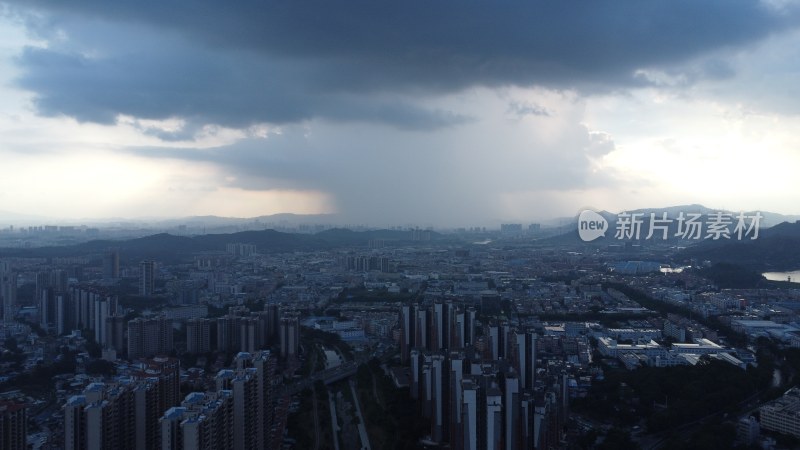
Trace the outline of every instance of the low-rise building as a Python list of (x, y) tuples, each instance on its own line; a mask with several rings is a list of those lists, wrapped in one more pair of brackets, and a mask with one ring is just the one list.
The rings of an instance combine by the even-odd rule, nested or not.
[(786, 392), (782, 397), (772, 401), (760, 407), (760, 414), (761, 426), (765, 429), (785, 434), (789, 434), (794, 436), (800, 438), (800, 388), (795, 387)]

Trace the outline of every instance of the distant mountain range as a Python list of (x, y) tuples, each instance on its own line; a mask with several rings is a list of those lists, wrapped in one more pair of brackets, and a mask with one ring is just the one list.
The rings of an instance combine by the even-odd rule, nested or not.
[(208, 234), (189, 237), (162, 233), (134, 239), (122, 240), (96, 240), (75, 245), (44, 247), (26, 249), (12, 248), (0, 249), (0, 258), (12, 256), (27, 257), (50, 257), (98, 255), (112, 248), (118, 249), (122, 259), (140, 260), (149, 258), (165, 261), (173, 261), (182, 260), (194, 254), (205, 252), (226, 251), (226, 244), (235, 243), (255, 244), (259, 253), (272, 253), (325, 250), (343, 247), (351, 248), (368, 247), (370, 240), (382, 240), (384, 245), (388, 246), (416, 242), (420, 237), (434, 241), (443, 241), (448, 238), (434, 232), (426, 232), (414, 235), (412, 231), (380, 230), (358, 232), (344, 229), (330, 229), (316, 234), (288, 233), (271, 230), (249, 231), (225, 234)]
[[(275, 229), (296, 227), (304, 225), (312, 227), (324, 227), (345, 226), (349, 228), (371, 228), (363, 224), (352, 224), (339, 214), (303, 214), (283, 213), (246, 218), (209, 215), (180, 217), (176, 218), (148, 217), (129, 218), (113, 217), (108, 218), (60, 219), (38, 215), (21, 214), (0, 210), (0, 226), (14, 225), (18, 226), (41, 225), (85, 225), (95, 227), (131, 227), (145, 229), (161, 230), (169, 232), (184, 227), (196, 232), (221, 230), (225, 232), (240, 231), (244, 229)], [(659, 208), (650, 208), (625, 211), (629, 213), (642, 213), (648, 216), (652, 212), (658, 213), (667, 212), (669, 217), (676, 217), (679, 212), (706, 214), (719, 211), (697, 204)], [(538, 221), (543, 228), (557, 229), (564, 232), (577, 229), (577, 215), (572, 217), (562, 217)], [(762, 211), (762, 227), (770, 227), (786, 221), (792, 222), (800, 219), (800, 215), (787, 215)], [(609, 219), (616, 217), (613, 212), (603, 211), (600, 213)], [(510, 221), (490, 221), (498, 224)]]
[(758, 238), (754, 240), (721, 240), (715, 241), (705, 240), (683, 250), (677, 255), (678, 259), (686, 261), (693, 260), (700, 262), (707, 261), (714, 263), (729, 263), (743, 266), (758, 271), (788, 271), (800, 269), (800, 220), (792, 223), (786, 222), (761, 230)]
[[(458, 235), (440, 234), (432, 231), (420, 232), (392, 230), (355, 231), (335, 228), (315, 233), (286, 233), (271, 229), (228, 233), (201, 234), (191, 236), (162, 233), (126, 240), (96, 240), (74, 245), (33, 248), (28, 249), (12, 248), (0, 249), (0, 257), (15, 256), (51, 257), (78, 255), (97, 255), (111, 248), (118, 248), (123, 259), (141, 259), (150, 258), (168, 261), (185, 258), (199, 252), (224, 251), (228, 243), (250, 243), (256, 245), (260, 253), (325, 250), (336, 248), (366, 248), (370, 240), (379, 239), (389, 246), (416, 242), (420, 239), (428, 239), (437, 243), (447, 242), (460, 243)], [(717, 210), (698, 205), (683, 205), (664, 208), (653, 208), (634, 210), (626, 213), (642, 214), (641, 238), (627, 241), (614, 239), (619, 215), (605, 211), (598, 212), (608, 223), (606, 236), (585, 244), (579, 237), (577, 230), (577, 217), (569, 219), (562, 227), (563, 233), (538, 241), (550, 245), (570, 245), (605, 246), (630, 242), (643, 245), (666, 242), (656, 236), (646, 240), (651, 212), (659, 219), (664, 212), (674, 222), (669, 224), (667, 244), (685, 248), (676, 255), (678, 261), (705, 261), (735, 263), (757, 271), (800, 269), (800, 217), (760, 211), (762, 217), (758, 240), (721, 239), (716, 241), (708, 239), (693, 240), (676, 238), (677, 226), (675, 220), (681, 212), (701, 215), (700, 221), (706, 223)], [(247, 219), (235, 219), (210, 216), (180, 219), (175, 219), (174, 224), (203, 223), (210, 227), (257, 221), (262, 224), (285, 221), (313, 219), (321, 224), (332, 217), (328, 215), (298, 216), (290, 213)], [(737, 213), (723, 210), (735, 217)]]
[[(714, 209), (698, 204), (690, 204), (659, 208), (649, 208), (621, 211), (631, 214), (644, 214), (644, 217), (649, 217), (650, 213), (654, 213), (659, 216), (666, 211), (668, 218), (676, 218), (682, 211), (684, 214), (695, 213), (699, 213), (705, 217), (709, 214), (719, 212), (727, 213), (735, 215), (739, 214), (739, 211), (732, 211), (721, 209)], [(762, 216), (761, 225), (764, 228), (772, 227), (783, 222), (794, 222), (800, 219), (800, 215), (787, 215), (765, 211), (759, 211)], [(554, 227), (560, 227), (565, 231), (577, 229), (577, 223), (578, 215), (570, 217), (563, 217), (555, 219), (543, 221), (541, 226)], [(608, 220), (616, 222), (617, 213), (602, 210), (598, 212)], [(756, 211), (749, 211), (744, 214), (752, 214)]]
[[(666, 242), (662, 238), (662, 233), (656, 226), (652, 238), (647, 239), (650, 228), (651, 213), (655, 215), (656, 220), (660, 220), (665, 212), (668, 222), (666, 243), (683, 246), (692, 246), (699, 243), (702, 239), (696, 239), (682, 238), (679, 234), (679, 228), (678, 217), (682, 212), (686, 218), (691, 214), (699, 214), (697, 221), (703, 224), (701, 234), (704, 239), (707, 232), (707, 224), (714, 219), (714, 215), (718, 213), (728, 214), (732, 222), (728, 229), (733, 230), (740, 212), (709, 208), (698, 204), (691, 204), (660, 208), (649, 208), (625, 211), (618, 214), (606, 211), (597, 211), (608, 223), (606, 235), (586, 244), (593, 245), (600, 245), (621, 244), (628, 242), (644, 245)], [(576, 244), (582, 242), (578, 233), (578, 216), (571, 218), (562, 218), (560, 228), (561, 233), (548, 239), (550, 243)], [(629, 215), (636, 215), (641, 222), (639, 237), (630, 239), (616, 239), (615, 235), (621, 226), (619, 220), (623, 212)], [(786, 222), (793, 222), (800, 220), (800, 216), (758, 211), (761, 216), (759, 230), (764, 230)], [(755, 215), (756, 211), (743, 212), (746, 217)]]
[(327, 225), (341, 222), (341, 218), (335, 214), (298, 214), (284, 213), (247, 218), (215, 216), (211, 215), (173, 218), (153, 217), (123, 218), (119, 217), (70, 219), (61, 219), (39, 215), (21, 214), (0, 210), (0, 225), (15, 225), (20, 226), (43, 225), (61, 225), (116, 226), (120, 224), (142, 226), (165, 229), (183, 226), (198, 228), (206, 227), (210, 228), (223, 227), (251, 224), (296, 225), (301, 224), (318, 225)]
[[(563, 226), (564, 233), (544, 240), (547, 244), (554, 245), (562, 244), (569, 245), (603, 246), (630, 243), (646, 246), (651, 244), (662, 243), (683, 247), (674, 257), (675, 261), (684, 263), (693, 262), (730, 263), (758, 272), (795, 270), (800, 269), (800, 216), (792, 216), (762, 211), (758, 239), (750, 239), (750, 235), (739, 241), (734, 234), (730, 239), (705, 239), (707, 232), (707, 224), (714, 214), (720, 212), (730, 214), (733, 222), (728, 229), (733, 230), (738, 212), (711, 209), (700, 205), (683, 205), (665, 208), (653, 208), (625, 211), (630, 214), (643, 214), (640, 238), (619, 240), (614, 237), (618, 224), (619, 215), (606, 211), (597, 212), (609, 223), (605, 236), (590, 242), (583, 242), (578, 235), (578, 217), (571, 219), (571, 223)], [(678, 228), (676, 219), (681, 212), (685, 214), (700, 214), (699, 222), (703, 223), (702, 234), (703, 239), (683, 239), (676, 235)], [(668, 219), (673, 219), (668, 228), (668, 237), (666, 241), (660, 239), (660, 233), (656, 233), (651, 239), (646, 239), (649, 229), (651, 212), (659, 219), (665, 212)], [(756, 212), (744, 212), (748, 217)]]

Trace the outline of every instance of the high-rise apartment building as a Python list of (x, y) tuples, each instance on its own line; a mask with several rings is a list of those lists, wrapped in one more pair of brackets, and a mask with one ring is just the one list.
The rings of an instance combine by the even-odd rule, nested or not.
[(108, 324), (108, 319), (116, 315), (118, 302), (116, 297), (105, 295), (96, 295), (93, 300), (92, 316), (90, 319), (90, 327), (94, 332), (95, 341), (104, 347), (108, 346), (107, 340), (109, 336), (106, 328)]
[(182, 450), (186, 449), (201, 450), (210, 450), (234, 448), (233, 429), (233, 393), (227, 389), (211, 393), (194, 392), (187, 395), (180, 407), (173, 407), (167, 410), (159, 420), (161, 437), (160, 450)]
[(55, 291), (51, 288), (46, 288), (37, 295), (39, 310), (39, 324), (43, 331), (52, 331), (56, 328), (57, 316), (57, 307)]
[(505, 437), (504, 441), (506, 450), (514, 450), (521, 449), (520, 444), (520, 389), (519, 378), (513, 373), (505, 374), (503, 397), (504, 413), (503, 418), (505, 433)]
[(15, 401), (3, 400), (0, 403), (0, 448), (10, 450), (27, 450), (27, 441), (26, 443), (28, 421), (26, 405)]
[(431, 349), (431, 338), (430, 334), (431, 326), (431, 315), (429, 310), (414, 307), (413, 309), (416, 315), (416, 322), (414, 326), (414, 331), (413, 348), (422, 349)]
[(465, 346), (470, 346), (475, 343), (476, 323), (477, 312), (475, 308), (469, 306), (465, 313), (465, 329), (464, 336)]
[(57, 294), (55, 304), (56, 308), (55, 315), (56, 317), (54, 330), (55, 334), (59, 336), (65, 334), (73, 328), (73, 318), (70, 298), (68, 294)]
[(64, 445), (66, 450), (81, 450), (86, 448), (86, 418), (84, 414), (84, 410), (87, 404), (87, 398), (83, 395), (77, 395), (69, 398), (64, 407)]
[(485, 449), (500, 449), (503, 437), (502, 416), (503, 418), (502, 403), (502, 394), (498, 387), (492, 386), (486, 390), (485, 415)]
[(532, 331), (517, 331), (513, 333), (512, 356), (512, 363), (518, 374), (520, 382), (521, 389), (533, 389), (534, 385), (536, 365), (535, 366), (536, 352), (536, 334)]
[[(533, 329), (521, 330), (507, 322), (489, 323), (484, 327), (484, 335), (476, 338), (476, 309), (454, 302), (434, 302), (431, 306), (405, 305), (400, 307), (398, 336), (402, 349), (406, 347), (410, 369), (410, 394), (417, 402), (419, 415), (430, 420), (430, 436), (432, 440), (459, 449), (484, 450), (494, 449), (513, 450), (554, 447), (560, 441), (569, 411), (571, 366), (551, 362), (537, 371), (537, 335)], [(441, 343), (451, 348), (437, 350)]]
[(239, 350), (241, 346), (241, 325), (242, 317), (230, 313), (222, 317), (216, 318), (217, 336), (216, 346), (218, 351), (231, 352)]
[(156, 376), (138, 380), (133, 389), (135, 409), (134, 423), (136, 435), (136, 450), (146, 450), (154, 448), (159, 448), (160, 442), (160, 432), (158, 420), (163, 410), (160, 410), (160, 405), (166, 402), (160, 398), (161, 393), (160, 391), (159, 380)]
[(154, 293), (155, 287), (155, 262), (151, 260), (147, 260), (140, 262), (140, 269), (139, 292), (139, 296), (150, 296)]
[(111, 249), (106, 252), (103, 258), (103, 278), (107, 280), (112, 280), (120, 278), (120, 256), (119, 249)]
[(296, 358), (299, 346), (299, 320), (297, 314), (290, 313), (280, 319), (280, 349), (281, 357), (287, 359)]
[(132, 450), (136, 448), (136, 429), (134, 420), (135, 414), (135, 404), (133, 386), (134, 381), (130, 379), (124, 379), (112, 384), (98, 383), (92, 383), (84, 389), (83, 395), (74, 396), (69, 399), (65, 407), (65, 449), (70, 450), (100, 450), (110, 448), (125, 450)]
[(400, 330), (400, 341), (401, 363), (405, 365), (409, 363), (411, 351), (415, 344), (415, 331), (417, 320), (417, 314), (414, 308), (410, 305), (402, 305), (400, 308), (399, 318)]
[(169, 354), (173, 349), (173, 331), (171, 321), (162, 316), (152, 318), (136, 318), (128, 322), (128, 358), (132, 360), (138, 358)]
[(37, 273), (36, 277), (35, 294), (34, 294), (39, 306), (39, 323), (42, 329), (49, 332), (54, 332), (57, 327), (58, 318), (57, 313), (58, 308), (57, 303), (58, 296), (63, 295), (67, 292), (67, 275), (66, 271), (60, 270), (51, 270)]
[(2, 300), (3, 321), (7, 323), (13, 322), (16, 313), (17, 293), (17, 275), (8, 263), (0, 261), (0, 300)]
[(230, 391), (232, 396), (232, 420), (231, 424), (233, 445), (229, 448), (253, 449), (278, 448), (282, 440), (281, 427), (275, 427), (277, 404), (273, 387), (275, 383), (275, 360), (270, 351), (263, 351), (253, 354), (241, 351), (235, 358), (236, 370), (225, 369), (220, 371), (216, 377), (217, 391)]
[(125, 328), (126, 322), (123, 316), (113, 315), (105, 319), (103, 346), (104, 349), (112, 349), (118, 354), (122, 354), (126, 349), (124, 340), (125, 334)]
[(211, 321), (207, 319), (202, 318), (198, 319), (191, 319), (186, 322), (187, 340), (187, 352), (196, 354), (201, 353), (206, 353), (211, 351), (210, 340)]
[(441, 350), (447, 348), (449, 331), (447, 327), (448, 304), (437, 302), (433, 306), (433, 322), (431, 326), (432, 337), (429, 345), (432, 350)]
[(267, 341), (271, 343), (277, 341), (280, 324), (280, 308), (278, 304), (267, 304), (265, 307), (267, 324), (265, 332)]
[(147, 450), (161, 447), (160, 432), (158, 418), (175, 403), (179, 393), (177, 385), (179, 374), (177, 368), (177, 360), (165, 358), (161, 360), (142, 361), (131, 375), (117, 378), (113, 383), (92, 383), (86, 387), (81, 395), (72, 396), (66, 403), (64, 409), (64, 447), (68, 450), (101, 450), (105, 449), (126, 450)]

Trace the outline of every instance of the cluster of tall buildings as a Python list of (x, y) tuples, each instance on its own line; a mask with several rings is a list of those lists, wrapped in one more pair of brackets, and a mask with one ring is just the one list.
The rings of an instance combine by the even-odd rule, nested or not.
[(164, 317), (140, 318), (126, 321), (116, 297), (101, 289), (84, 286), (67, 286), (60, 275), (61, 271), (48, 272), (37, 275), (37, 290), (40, 299), (39, 306), (39, 324), (44, 331), (58, 335), (66, 334), (75, 329), (87, 330), (93, 338), (104, 350), (113, 351), (115, 355), (121, 355), (127, 351), (128, 359), (135, 359), (170, 353), (173, 349), (173, 338), (172, 321)]
[(412, 348), (434, 350), (443, 350), (451, 348), (465, 348), (474, 344), (476, 340), (477, 311), (470, 307), (466, 309), (451, 302), (443, 303), (437, 302), (427, 308), (417, 304), (401, 306), (399, 319), (400, 325), (400, 341), (401, 361), (404, 365), (409, 363)]
[(493, 323), (478, 328), (475, 310), (452, 303), (434, 303), (430, 306), (414, 305), (400, 306), (400, 335), (401, 359), (410, 365), (410, 390), (412, 398), (417, 400), (421, 415), (431, 421), (431, 440), (441, 443), (449, 443), (452, 447), (471, 450), (547, 448), (558, 443), (568, 412), (569, 380), (564, 366), (550, 362), (537, 370), (537, 336), (535, 332), (504, 324)]
[(251, 312), (247, 307), (230, 307), (227, 315), (213, 319), (198, 318), (187, 321), (186, 325), (187, 335), (187, 353), (203, 353), (214, 350), (232, 352), (248, 352), (252, 353), (279, 343), (280, 357), (285, 359), (297, 357), (299, 348), (299, 317), (295, 312), (282, 311), (276, 304), (268, 304), (264, 311)]
[(136, 318), (127, 322), (127, 355), (129, 359), (135, 359), (162, 354), (168, 354), (174, 350), (172, 321), (162, 316), (148, 318)]
[(189, 448), (198, 450), (227, 448), (238, 449), (252, 449), (281, 448), (287, 399), (276, 391), (276, 361), (268, 350), (255, 353), (240, 352), (234, 359), (235, 369), (222, 369), (216, 376), (216, 391), (194, 392), (186, 396), (180, 405), (168, 409), (160, 420), (161, 450), (181, 450)]
[(276, 375), (276, 360), (269, 350), (254, 353), (238, 353), (234, 359), (235, 369), (223, 369), (216, 376), (216, 389), (204, 392), (191, 392), (181, 402), (179, 361), (174, 358), (160, 357), (138, 361), (111, 383), (92, 383), (85, 388), (82, 394), (71, 397), (65, 405), (65, 450), (133, 450), (234, 449), (251, 450), (281, 447), (288, 400), (278, 389), (279, 379)]
[(85, 329), (93, 333), (94, 340), (101, 345), (106, 346), (122, 338), (114, 334), (122, 320), (117, 298), (101, 290), (88, 287), (72, 286), (68, 288), (60, 270), (48, 273), (40, 273), (37, 277), (36, 289), (39, 300), (39, 324), (44, 331), (58, 335), (64, 334), (75, 329)]
[(66, 331), (64, 328), (67, 314), (66, 307), (66, 295), (68, 292), (68, 279), (66, 271), (60, 270), (52, 270), (50, 271), (43, 271), (36, 274), (35, 290), (34, 297), (38, 302), (39, 310), (39, 324), (42, 330), (62, 333)]
[[(127, 354), (128, 360), (172, 353), (173, 349), (173, 320), (166, 314), (126, 320), (115, 296), (102, 289), (89, 286), (68, 286), (63, 270), (38, 273), (36, 288), (39, 305), (39, 324), (44, 331), (58, 335), (63, 335), (78, 329), (87, 331), (109, 356), (115, 357)], [(239, 352), (254, 352), (276, 345), (283, 359), (296, 357), (299, 349), (299, 322), (297, 313), (281, 310), (278, 304), (268, 304), (263, 311), (252, 312), (245, 307), (231, 307), (226, 315), (215, 319), (197, 318), (186, 320), (187, 342), (187, 352), (196, 354), (214, 351)], [(15, 289), (1, 285), (6, 291), (0, 291), (4, 300), (9, 297), (15, 305)], [(16, 286), (12, 276), (8, 275), (8, 286)], [(10, 272), (0, 272), (0, 276), (6, 276)]]
[(226, 246), (226, 252), (230, 254), (234, 255), (238, 257), (249, 257), (255, 255), (257, 251), (257, 248), (255, 244), (241, 243), (227, 243)]
[(354, 255), (339, 257), (339, 262), (344, 270), (358, 272), (379, 271), (383, 273), (389, 273), (391, 270), (389, 257), (373, 256), (368, 256), (362, 255), (358, 256)]
[(180, 376), (179, 363), (176, 358), (158, 357), (133, 364), (127, 374), (118, 377), (112, 383), (92, 383), (85, 388), (82, 394), (73, 396), (67, 400), (64, 409), (64, 449), (69, 450), (97, 450), (104, 449), (137, 450), (160, 448), (160, 417), (168, 409), (178, 404), (180, 393)]
[[(156, 262), (152, 260), (144, 260), (139, 263), (139, 271), (138, 294), (141, 296), (152, 296), (155, 290), (155, 282), (157, 266)], [(120, 279), (122, 275), (120, 267), (120, 251), (116, 248), (111, 248), (103, 255), (102, 268), (102, 278), (107, 281), (112, 281)]]

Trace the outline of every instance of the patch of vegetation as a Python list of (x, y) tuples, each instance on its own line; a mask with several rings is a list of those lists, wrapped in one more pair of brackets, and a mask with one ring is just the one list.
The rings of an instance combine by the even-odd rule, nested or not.
[(107, 376), (112, 376), (116, 374), (116, 369), (114, 364), (108, 361), (100, 359), (96, 359), (87, 363), (85, 366), (86, 373), (90, 375)]
[(383, 372), (377, 359), (371, 359), (368, 364), (359, 366), (356, 376), (357, 390), (371, 445), (375, 448), (401, 450), (409, 450), (418, 448), (418, 440), (428, 431), (429, 422), (421, 418), (416, 410), (416, 406), (411, 398), (407, 389), (400, 389), (396, 388), (390, 378)]
[(635, 450), (640, 447), (632, 441), (630, 433), (624, 429), (618, 428), (611, 428), (605, 435), (602, 442), (595, 448), (599, 450)]
[(287, 420), (287, 425), (288, 435), (296, 440), (296, 448), (307, 449), (313, 449), (315, 441), (315, 434), (313, 412), (313, 393), (311, 389), (305, 389), (299, 394), (300, 406), (296, 413), (290, 414)]
[(765, 284), (766, 280), (759, 272), (733, 263), (721, 262), (714, 264), (710, 267), (699, 270), (699, 275), (712, 281), (719, 287), (725, 289), (729, 288), (734, 289), (745, 289), (761, 287)]
[(4, 383), (0, 384), (0, 391), (19, 389), (29, 395), (38, 396), (49, 395), (50, 392), (54, 391), (54, 376), (62, 374), (71, 374), (75, 372), (77, 366), (75, 358), (77, 352), (64, 352), (51, 364), (42, 364), (37, 366), (27, 373), (16, 377)]
[(301, 340), (305, 340), (306, 342), (322, 344), (325, 347), (337, 349), (342, 355), (349, 360), (353, 360), (353, 353), (352, 349), (348, 344), (344, 342), (338, 334), (307, 327), (301, 327)]
[(606, 371), (606, 379), (594, 383), (586, 398), (574, 400), (574, 410), (603, 421), (610, 420), (612, 424), (622, 427), (634, 426), (644, 418), (649, 433), (669, 430), (711, 415), (738, 412), (739, 403), (770, 386), (770, 375), (760, 370), (750, 368), (746, 371), (724, 362), (704, 358), (697, 366), (679, 366), (662, 368), (644, 367), (631, 371), (618, 369)]
[(662, 448), (668, 450), (725, 450), (735, 448), (736, 428), (734, 424), (730, 422), (711, 421), (711, 423), (702, 425), (697, 431), (687, 435), (679, 433), (666, 442)]

